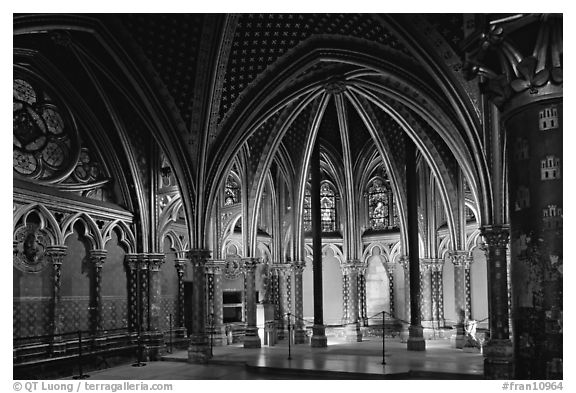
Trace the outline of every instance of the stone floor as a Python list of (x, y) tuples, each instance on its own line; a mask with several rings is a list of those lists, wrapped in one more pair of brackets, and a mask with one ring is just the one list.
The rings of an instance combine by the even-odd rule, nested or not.
[(382, 364), (382, 338), (369, 338), (359, 343), (348, 343), (336, 338), (329, 338), (327, 348), (313, 348), (304, 344), (288, 346), (285, 340), (272, 347), (267, 346), (257, 349), (245, 349), (239, 344), (213, 348), (213, 357), (208, 364), (187, 364), (187, 352), (182, 350), (164, 356), (163, 361), (149, 362), (143, 367), (137, 367), (127, 364), (90, 372), (90, 379), (105, 380), (250, 380), (284, 379), (290, 380), (309, 379), (434, 379), (438, 380), (483, 379), (483, 356), (477, 351), (470, 352), (452, 348), (449, 340), (430, 340), (426, 342), (427, 350), (423, 352), (406, 351), (406, 344), (396, 339), (387, 338), (385, 344), (385, 365)]

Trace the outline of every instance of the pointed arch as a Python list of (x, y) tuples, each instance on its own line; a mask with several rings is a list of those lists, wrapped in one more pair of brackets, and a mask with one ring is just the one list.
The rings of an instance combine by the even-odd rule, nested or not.
[(21, 221), (25, 222), (28, 216), (33, 212), (37, 214), (40, 219), (40, 228), (48, 232), (54, 245), (64, 245), (64, 237), (62, 236), (62, 232), (55, 217), (46, 207), (41, 204), (36, 203), (33, 204), (22, 206), (13, 213), (13, 234), (14, 234)]
[(92, 249), (103, 249), (105, 244), (103, 240), (101, 231), (94, 219), (89, 215), (83, 212), (72, 215), (63, 222), (62, 228), (64, 240), (74, 233), (74, 227), (77, 222), (82, 222), (84, 225), (84, 231), (81, 235), (91, 243)]

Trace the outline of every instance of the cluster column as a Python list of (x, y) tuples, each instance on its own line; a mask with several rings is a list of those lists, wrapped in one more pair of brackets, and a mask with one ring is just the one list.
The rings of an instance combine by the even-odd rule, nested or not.
[(149, 315), (149, 331), (147, 334), (147, 339), (149, 350), (149, 355), (151, 360), (158, 360), (160, 355), (164, 350), (164, 339), (163, 334), (160, 329), (160, 314), (161, 286), (159, 273), (161, 265), (165, 262), (165, 254), (152, 253), (147, 254), (148, 270), (148, 283)]
[(130, 331), (135, 331), (139, 330), (139, 306), (138, 302), (139, 298), (138, 292), (140, 287), (137, 276), (138, 272), (138, 254), (125, 254), (125, 269), (127, 277), (128, 287), (128, 327)]
[(303, 319), (303, 272), (305, 268), (305, 261), (296, 261), (292, 264), (294, 275), (294, 281), (295, 303), (294, 307), (295, 329), (294, 344), (303, 344), (308, 342), (308, 338), (306, 333), (305, 326)]
[(386, 271), (388, 275), (389, 281), (389, 311), (391, 315), (391, 316), (395, 317), (396, 316), (395, 309), (395, 300), (394, 287), (395, 289), (394, 278), (395, 266), (393, 262), (389, 262), (387, 263), (386, 264)]
[(101, 279), (102, 281), (101, 271), (107, 255), (107, 250), (102, 249), (98, 250), (90, 250), (89, 255), (89, 259), (93, 267), (92, 295), (91, 308), (91, 330), (94, 335), (102, 334), (101, 333), (103, 329), (102, 314)]
[(178, 287), (177, 302), (177, 313), (175, 323), (175, 331), (176, 337), (185, 337), (185, 322), (184, 318), (185, 312), (184, 306), (185, 302), (184, 297), (184, 279), (186, 264), (186, 259), (182, 258), (175, 258), (175, 267), (177, 274), (177, 283)]
[(61, 343), (61, 337), (60, 335), (63, 331), (63, 317), (61, 309), (61, 267), (67, 248), (66, 246), (48, 246), (46, 254), (53, 266), (53, 287), (52, 310), (52, 339), (53, 339), (51, 351), (55, 355), (59, 353), (65, 352), (65, 347)]
[(358, 260), (350, 260), (344, 264), (343, 269), (344, 276), (346, 280), (347, 285), (345, 286), (344, 303), (345, 310), (347, 310), (347, 314), (345, 330), (346, 341), (353, 342), (362, 342), (362, 335), (359, 322), (358, 301), (358, 271), (361, 264)]
[(367, 306), (366, 297), (366, 276), (365, 276), (367, 265), (366, 267), (366, 263), (362, 263), (358, 270), (357, 280), (358, 290), (358, 297), (359, 317), (363, 326), (368, 326)]
[(454, 338), (454, 346), (457, 348), (463, 348), (465, 343), (465, 327), (467, 322), (470, 318), (471, 312), (470, 293), (470, 277), (469, 270), (472, 259), (467, 251), (454, 251), (450, 253), (450, 259), (454, 266), (454, 286), (455, 308), (457, 319), (455, 327), (456, 327), (456, 335)]
[(192, 277), (193, 281), (192, 296), (192, 322), (189, 347), (188, 348), (188, 362), (195, 363), (203, 363), (209, 360), (210, 352), (209, 342), (205, 327), (206, 316), (205, 287), (205, 266), (210, 254), (209, 250), (199, 249), (188, 250), (187, 256), (192, 267)]
[(432, 319), (435, 328), (440, 328), (444, 326), (444, 312), (443, 289), (443, 278), (442, 274), (443, 268), (443, 259), (433, 258), (430, 261), (432, 293)]
[(513, 376), (513, 349), (510, 337), (509, 324), (508, 301), (507, 270), (506, 252), (509, 236), (509, 230), (502, 226), (484, 226), (480, 229), (485, 241), (489, 288), (488, 294), (490, 318), (489, 322), (490, 328), (490, 338), (483, 352), (485, 357), (484, 366), (485, 375), (496, 379)]
[(222, 278), (222, 272), (226, 265), (226, 261), (215, 260), (206, 262), (206, 271), (208, 275), (212, 277), (211, 295), (211, 299), (208, 310), (210, 314), (209, 324), (210, 328), (209, 331), (213, 345), (220, 346), (226, 344), (226, 338), (225, 329), (223, 321), (223, 301)]
[(261, 348), (261, 341), (258, 333), (257, 320), (256, 305), (257, 301), (256, 296), (256, 281), (255, 274), (257, 266), (259, 262), (258, 258), (246, 258), (242, 259), (242, 267), (244, 275), (246, 294), (246, 321), (247, 325), (244, 340), (244, 348)]

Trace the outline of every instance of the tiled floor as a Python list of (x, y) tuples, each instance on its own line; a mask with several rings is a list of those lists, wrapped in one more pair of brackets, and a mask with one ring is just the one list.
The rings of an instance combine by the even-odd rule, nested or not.
[(91, 372), (89, 378), (101, 380), (167, 380), (218, 379), (235, 380), (260, 379), (482, 379), (483, 369), (483, 357), (478, 351), (470, 352), (452, 348), (448, 340), (426, 341), (427, 350), (423, 352), (406, 351), (406, 343), (402, 343), (397, 339), (387, 339), (385, 345), (385, 365), (382, 364), (382, 340), (377, 338), (369, 338), (360, 343), (347, 343), (337, 339), (329, 339), (328, 348), (313, 348), (303, 344), (290, 346), (290, 359), (288, 359), (289, 349), (286, 340), (273, 347), (265, 346), (259, 349), (245, 349), (239, 344), (213, 348), (213, 357), (208, 364), (187, 364), (187, 351), (177, 351), (164, 357), (164, 361), (149, 362), (143, 367), (134, 367), (128, 364)]

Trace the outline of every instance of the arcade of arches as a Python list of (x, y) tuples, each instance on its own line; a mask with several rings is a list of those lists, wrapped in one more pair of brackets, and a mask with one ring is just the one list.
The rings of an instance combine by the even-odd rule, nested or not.
[[(368, 335), (398, 335), (409, 351), (425, 351), (428, 340), (449, 339), (457, 349), (483, 341), (484, 377), (550, 379), (562, 377), (562, 96), (562, 16), (542, 14), (126, 14), (14, 15), (13, 38), (13, 313), (14, 367), (74, 357), (79, 332), (99, 350), (132, 355), (136, 341), (146, 342), (149, 359), (160, 359), (168, 341), (187, 349), (190, 363), (208, 360), (210, 334), (217, 346), (240, 340), (244, 347), (261, 347), (265, 329), (285, 340), (289, 323), (294, 326), (296, 342), (322, 348), (331, 333), (355, 342)], [(476, 326), (476, 337), (465, 334), (468, 327)]]

